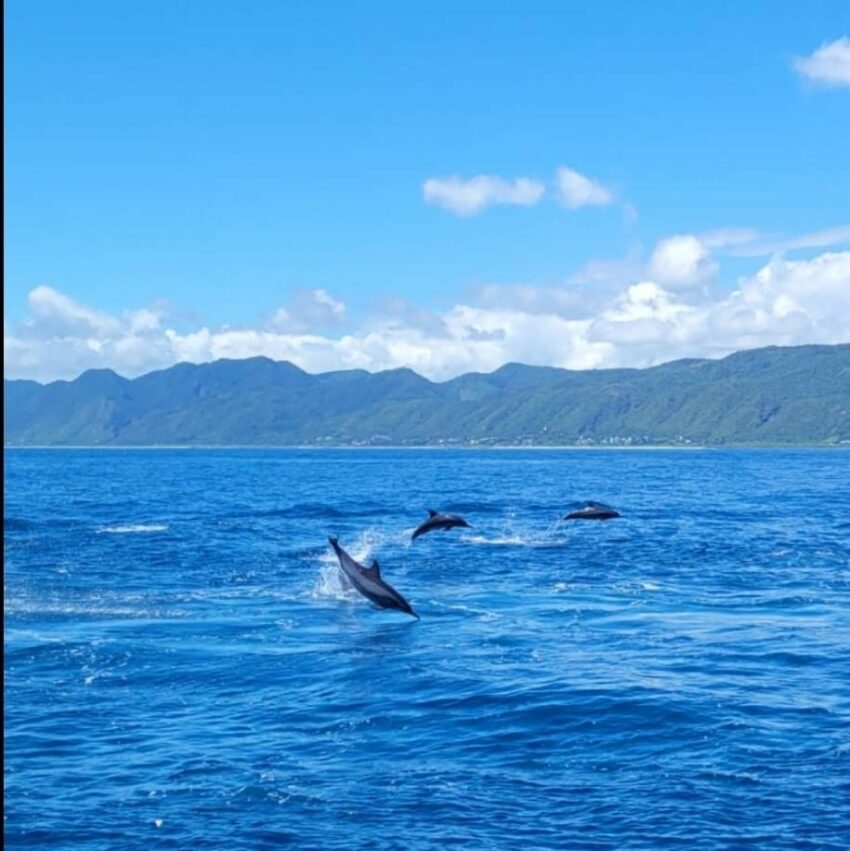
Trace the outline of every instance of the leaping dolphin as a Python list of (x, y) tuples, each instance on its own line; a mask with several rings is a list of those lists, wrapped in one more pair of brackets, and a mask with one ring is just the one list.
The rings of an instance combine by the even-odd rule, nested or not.
[(621, 515), (614, 509), (604, 504), (592, 501), (587, 501), (581, 509), (573, 511), (565, 516), (563, 520), (606, 520), (620, 517)]
[(457, 515), (438, 512), (432, 509), (428, 510), (429, 517), (418, 526), (413, 533), (411, 540), (415, 540), (418, 537), (427, 533), (438, 529), (447, 530), (457, 527), (469, 527), (469, 525), (464, 519)]
[(379, 565), (375, 559), (368, 568), (355, 561), (343, 548), (339, 546), (337, 538), (330, 536), (329, 541), (339, 561), (341, 569), (355, 589), (376, 605), (382, 608), (391, 608), (398, 609), (419, 619), (418, 615), (401, 595), (381, 578)]

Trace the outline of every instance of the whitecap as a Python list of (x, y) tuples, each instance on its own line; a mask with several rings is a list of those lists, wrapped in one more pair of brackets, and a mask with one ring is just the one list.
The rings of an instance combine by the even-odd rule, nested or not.
[(165, 524), (127, 524), (125, 525), (104, 526), (97, 529), (97, 533), (124, 534), (161, 532), (166, 531), (169, 527)]
[(521, 546), (531, 544), (531, 541), (519, 535), (505, 535), (491, 538), (481, 535), (469, 535), (461, 536), (460, 540), (466, 543), (490, 545), (493, 546)]

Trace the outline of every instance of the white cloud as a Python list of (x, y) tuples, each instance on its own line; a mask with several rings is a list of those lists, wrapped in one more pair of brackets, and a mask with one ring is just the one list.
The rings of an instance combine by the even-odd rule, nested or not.
[(745, 244), (749, 244), (758, 239), (759, 235), (758, 231), (752, 228), (723, 228), (706, 232), (699, 235), (700, 241), (708, 248), (716, 249)]
[[(479, 175), (468, 179), (453, 176), (427, 179), (423, 185), (423, 195), (426, 203), (447, 209), (459, 216), (472, 216), (491, 206), (500, 205), (534, 206), (542, 200), (546, 192), (544, 184), (533, 178), (521, 177), (510, 180), (495, 175)], [(572, 210), (587, 206), (605, 206), (613, 203), (617, 200), (613, 192), (597, 181), (569, 167), (558, 167), (555, 178), (554, 195), (561, 204)], [(623, 211), (627, 221), (632, 222), (637, 219), (637, 211), (631, 203), (623, 202)]]
[(713, 279), (717, 271), (717, 265), (711, 257), (708, 245), (698, 236), (686, 234), (673, 236), (660, 241), (651, 255), (648, 266), (648, 275), (668, 288), (677, 290), (693, 288), (709, 282)]
[(542, 183), (530, 178), (522, 177), (511, 180), (491, 175), (479, 175), (467, 180), (456, 176), (427, 179), (423, 185), (423, 195), (426, 203), (447, 209), (459, 216), (469, 216), (477, 214), (487, 207), (497, 205), (533, 206), (542, 199), (545, 189)]
[[(614, 195), (598, 182), (568, 167), (559, 167), (556, 173), (557, 196), (559, 201), (571, 210), (590, 205), (604, 206), (614, 202)], [(633, 207), (628, 208), (633, 211)]]
[(679, 357), (720, 356), (744, 347), (850, 342), (850, 251), (825, 253), (806, 260), (772, 259), (754, 274), (740, 279), (733, 289), (708, 288), (694, 301), (691, 292), (648, 278), (618, 286), (568, 285), (561, 287), (484, 287), (476, 298), (436, 314), (401, 303), (349, 333), (339, 335), (274, 327), (267, 323), (255, 327), (214, 329), (200, 325), (183, 332), (169, 327), (157, 311), (135, 310), (116, 317), (91, 309), (54, 290), (38, 289), (31, 299), (31, 317), (23, 323), (4, 325), (5, 375), (38, 379), (71, 378), (91, 367), (109, 367), (130, 376), (183, 361), (201, 362), (223, 357), (238, 358), (260, 355), (289, 360), (312, 372), (344, 368), (383, 369), (408, 366), (429, 377), (441, 380), (466, 371), (490, 371), (510, 360), (578, 369), (619, 366), (646, 366)]
[(33, 316), (59, 329), (80, 331), (86, 329), (99, 334), (119, 333), (121, 327), (120, 323), (108, 314), (90, 309), (64, 294), (48, 286), (38, 286), (28, 293), (28, 303)]
[(838, 247), (850, 244), (850, 225), (843, 225), (791, 237), (767, 236), (758, 235), (755, 231), (752, 241), (744, 240), (738, 243), (724, 245), (724, 253), (735, 256), (762, 256), (786, 253), (793, 250)]
[(159, 328), (161, 319), (160, 314), (156, 311), (148, 309), (141, 309), (133, 311), (128, 311), (126, 315), (131, 333), (137, 334), (141, 333), (154, 331)]
[(475, 292), (477, 304), (483, 308), (495, 311), (508, 311), (534, 315), (555, 315), (563, 318), (582, 319), (596, 315), (606, 301), (606, 289), (580, 282), (569, 286), (537, 286), (533, 284), (507, 285), (484, 285)]
[(628, 287), (624, 293), (617, 299), (613, 307), (603, 313), (603, 318), (612, 321), (629, 323), (637, 320), (650, 319), (665, 321), (670, 321), (689, 309), (686, 305), (674, 303), (672, 295), (652, 281), (643, 281)]
[[(740, 349), (771, 345), (795, 345), (807, 343), (837, 343), (850, 341), (850, 252), (823, 254), (810, 260), (787, 261), (777, 257), (750, 277), (742, 278), (734, 290), (694, 304), (681, 300), (654, 284), (641, 284), (630, 289), (614, 310), (606, 313), (590, 334), (619, 344), (617, 354), (619, 365), (646, 365), (675, 357), (718, 356)], [(635, 332), (654, 322), (651, 333), (638, 340)]]
[(850, 86), (850, 37), (844, 36), (831, 42), (826, 42), (810, 55), (796, 58), (793, 64), (795, 69), (803, 76), (812, 81), (830, 86)]
[(819, 248), (836, 246), (850, 243), (850, 225), (830, 228), (786, 239), (779, 247), (780, 252), (796, 249), (809, 248)]
[(279, 330), (303, 331), (340, 326), (346, 319), (346, 306), (344, 302), (332, 296), (325, 289), (313, 289), (311, 290), (297, 290), (293, 294), (288, 305), (277, 310), (271, 320), (271, 325)]
[(716, 279), (719, 267), (714, 255), (719, 254), (756, 257), (770, 255), (779, 255), (795, 249), (830, 247), (850, 242), (850, 227), (841, 226), (799, 236), (780, 238), (763, 236), (753, 228), (724, 228), (696, 234), (679, 234), (662, 239), (655, 247), (646, 267), (646, 274), (671, 290), (685, 290), (703, 287)]

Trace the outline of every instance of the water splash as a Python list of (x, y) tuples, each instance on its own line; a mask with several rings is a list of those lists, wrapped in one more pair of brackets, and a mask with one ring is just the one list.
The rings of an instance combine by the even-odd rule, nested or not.
[(516, 519), (516, 512), (511, 512), (505, 517), (501, 529), (493, 535), (482, 534), (478, 533), (462, 535), (459, 539), (465, 543), (493, 546), (508, 546), (544, 548), (565, 546), (565, 542), (560, 533), (563, 522), (562, 518), (558, 518), (542, 531), (517, 524)]
[[(311, 590), (311, 597), (328, 597), (341, 600), (352, 600), (359, 599), (359, 595), (340, 568), (337, 557), (329, 547), (315, 558), (320, 565), (317, 578)], [(353, 558), (360, 563), (366, 563), (382, 548), (388, 546), (410, 546), (409, 535), (395, 531), (391, 532), (377, 527), (370, 527), (357, 535), (350, 543), (340, 542)]]

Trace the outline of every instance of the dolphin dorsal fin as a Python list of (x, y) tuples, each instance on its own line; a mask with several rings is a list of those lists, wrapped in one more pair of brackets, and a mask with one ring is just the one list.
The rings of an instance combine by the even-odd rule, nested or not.
[(439, 512), (433, 509), (428, 509), (428, 512), (429, 516), (433, 518), (433, 517), (437, 516)]
[(367, 568), (363, 571), (366, 576), (375, 579), (380, 579), (380, 569), (377, 560), (373, 560), (372, 564)]

